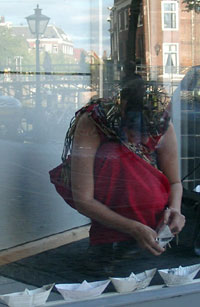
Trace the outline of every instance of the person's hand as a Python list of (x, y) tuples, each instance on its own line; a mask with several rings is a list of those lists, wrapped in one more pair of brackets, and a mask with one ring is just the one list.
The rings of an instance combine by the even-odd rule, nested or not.
[(141, 248), (146, 249), (152, 253), (153, 255), (158, 256), (162, 254), (165, 250), (164, 248), (160, 247), (158, 243), (156, 242), (157, 234), (153, 229), (145, 225), (138, 222), (136, 228), (134, 229), (134, 233), (133, 235), (136, 240)]
[(181, 214), (178, 210), (171, 208), (167, 208), (164, 212), (164, 223), (168, 225), (171, 231), (174, 235), (179, 233), (181, 231), (185, 224), (185, 216)]

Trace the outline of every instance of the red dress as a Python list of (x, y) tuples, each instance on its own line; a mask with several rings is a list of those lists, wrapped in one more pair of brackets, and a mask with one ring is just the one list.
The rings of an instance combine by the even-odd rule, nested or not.
[[(153, 166), (131, 151), (121, 142), (112, 140), (105, 136), (101, 130), (97, 127), (101, 140), (101, 144), (97, 151), (94, 166), (94, 198), (106, 206), (125, 217), (138, 221), (155, 229), (160, 221), (169, 198), (170, 186), (169, 182), (166, 176)], [(112, 229), (92, 220), (90, 232), (90, 241), (91, 245), (123, 241), (133, 239), (132, 237), (118, 231)], [(70, 187), (68, 188), (59, 181), (55, 180), (60, 172), (62, 166), (61, 165), (50, 172), (51, 181), (54, 183), (58, 193), (62, 196), (67, 203), (74, 207), (73, 199)], [(93, 104), (85, 109), (99, 126), (101, 123), (98, 111)], [(148, 143), (145, 146), (149, 153), (155, 151), (157, 143), (161, 136), (154, 138), (150, 138)], [(57, 169), (57, 175), (55, 171)]]
[[(168, 179), (159, 171), (120, 143), (112, 142), (108, 142), (101, 145), (96, 155), (94, 169), (95, 185), (94, 194), (96, 199), (117, 213), (130, 219), (136, 220), (155, 229), (157, 226), (163, 214), (164, 209), (168, 202), (170, 187)], [(104, 226), (93, 220), (90, 232), (90, 240), (92, 244), (115, 242), (133, 239), (125, 234)]]

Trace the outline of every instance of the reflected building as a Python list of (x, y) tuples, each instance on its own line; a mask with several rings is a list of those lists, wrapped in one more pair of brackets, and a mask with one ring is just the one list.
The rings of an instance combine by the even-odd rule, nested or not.
[[(54, 25), (48, 25), (46, 30), (44, 34), (40, 37), (40, 49), (51, 54), (56, 54), (61, 53), (70, 57), (73, 57), (74, 51), (73, 53), (74, 48), (73, 43), (66, 33), (61, 29), (57, 27)], [(13, 26), (12, 29), (13, 34), (17, 36), (21, 36), (25, 38), (27, 41), (30, 49), (34, 49), (36, 48), (35, 43), (35, 39), (34, 35), (30, 33), (28, 26)]]
[[(135, 50), (135, 59), (138, 70), (142, 70), (144, 76), (147, 76), (148, 80), (168, 80), (172, 81), (181, 80), (190, 66), (198, 65), (200, 62), (200, 30), (199, 25), (200, 19), (200, 15), (192, 11), (188, 12), (185, 5), (180, 1), (170, 1), (166, 0), (161, 1), (145, 0), (141, 1), (135, 1), (132, 10), (133, 15), (139, 9), (139, 15), (137, 23), (137, 28)], [(128, 55), (129, 34), (128, 36), (132, 0), (115, 0), (110, 13), (111, 54), (112, 60), (122, 66)]]
[[(136, 1), (128, 0), (115, 0), (112, 8), (110, 8), (110, 19), (111, 58), (114, 68), (114, 79), (119, 80), (122, 78), (125, 61), (130, 59), (130, 38), (133, 40), (131, 53), (136, 65), (136, 71), (140, 73), (147, 81), (157, 81), (169, 86), (173, 100), (172, 115), (178, 141), (181, 174), (182, 178), (191, 172), (190, 176), (186, 178), (184, 185), (191, 190), (195, 188), (200, 182), (200, 171), (198, 167), (200, 162), (200, 142), (199, 137), (200, 115), (200, 84), (199, 80), (200, 48), (200, 15), (193, 10), (188, 11), (183, 1), (173, 1), (163, 0), (159, 1), (151, 0)], [(137, 17), (137, 21), (135, 30), (130, 28), (130, 13)], [(180, 81), (184, 78), (179, 87)]]

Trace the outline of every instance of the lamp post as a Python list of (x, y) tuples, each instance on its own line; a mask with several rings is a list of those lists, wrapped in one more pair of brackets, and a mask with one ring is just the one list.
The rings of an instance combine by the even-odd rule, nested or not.
[(26, 18), (29, 28), (30, 32), (36, 37), (36, 109), (40, 110), (41, 106), (40, 87), (40, 54), (39, 50), (40, 40), (39, 41), (40, 35), (42, 35), (44, 33), (47, 27), (50, 18), (42, 14), (41, 13), (42, 9), (39, 8), (39, 6), (38, 4), (35, 10), (34, 8), (35, 13), (34, 14), (27, 17)]

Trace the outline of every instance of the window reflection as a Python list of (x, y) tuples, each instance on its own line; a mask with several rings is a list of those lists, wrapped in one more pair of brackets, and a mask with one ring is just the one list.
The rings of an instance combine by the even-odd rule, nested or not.
[(162, 4), (162, 10), (163, 26), (163, 30), (167, 30), (166, 29), (170, 30), (177, 29), (178, 27), (178, 3), (175, 1), (163, 1)]
[[(105, 100), (101, 111), (106, 113), (113, 102), (117, 108), (117, 116), (111, 108), (108, 118), (113, 120), (109, 126), (118, 131), (118, 141), (136, 140), (137, 145), (142, 142), (145, 148), (150, 132), (144, 124), (143, 116), (138, 115), (134, 128), (142, 125), (142, 136), (130, 130), (132, 116), (123, 117), (127, 110), (125, 104), (131, 101), (130, 94), (135, 97), (137, 91), (130, 92), (136, 79), (140, 87), (144, 83), (146, 101), (151, 102), (146, 106), (160, 112), (159, 103), (164, 104), (161, 98), (157, 99), (157, 92), (162, 93), (165, 100), (172, 99), (170, 114), (174, 125), (178, 144), (178, 155), (181, 178), (184, 178), (183, 186), (191, 191), (200, 184), (199, 157), (200, 144), (199, 131), (200, 74), (199, 69), (200, 58), (199, 45), (199, 16), (197, 7), (188, 7), (186, 1), (124, 0), (84, 0), (68, 1), (61, 0), (59, 7), (50, 1), (41, 0), (38, 7), (50, 20), (44, 32), (37, 35), (31, 33), (24, 17), (34, 14), (35, 2), (29, 1), (25, 6), (23, 1), (12, 1), (17, 13), (12, 13), (10, 9), (11, 0), (1, 6), (5, 16), (0, 17), (0, 142), (3, 149), (1, 163), (2, 174), (7, 172), (6, 164), (13, 171), (6, 176), (6, 185), (1, 186), (5, 202), (11, 203), (11, 207), (6, 209), (5, 215), (9, 216), (9, 211), (16, 210), (19, 220), (23, 215), (22, 224), (29, 230), (25, 237), (22, 231), (10, 242), (2, 240), (2, 249), (30, 240), (37, 239), (76, 227), (84, 226), (90, 222), (86, 213), (80, 215), (64, 203), (56, 194), (49, 182), (48, 173), (59, 161), (66, 132), (74, 115), (90, 101), (96, 102), (99, 98)], [(103, 247), (106, 257), (110, 258), (110, 253), (123, 254), (130, 242), (121, 245), (115, 242)], [(38, 226), (39, 215), (35, 213), (42, 198), (43, 205), (40, 209), (42, 227)], [(15, 232), (16, 219), (11, 225), (9, 232)], [(107, 183), (109, 186), (111, 171), (108, 167)], [(18, 197), (17, 207), (10, 195)], [(96, 253), (91, 252), (91, 259), (101, 251), (97, 248)], [(21, 200), (22, 196), (29, 201), (28, 205)], [(30, 206), (32, 210), (23, 210), (25, 205)], [(131, 248), (135, 249), (135, 241), (131, 242)], [(121, 194), (127, 189), (120, 186)], [(26, 190), (22, 187), (26, 182)], [(11, 156), (10, 152), (17, 154)]]

